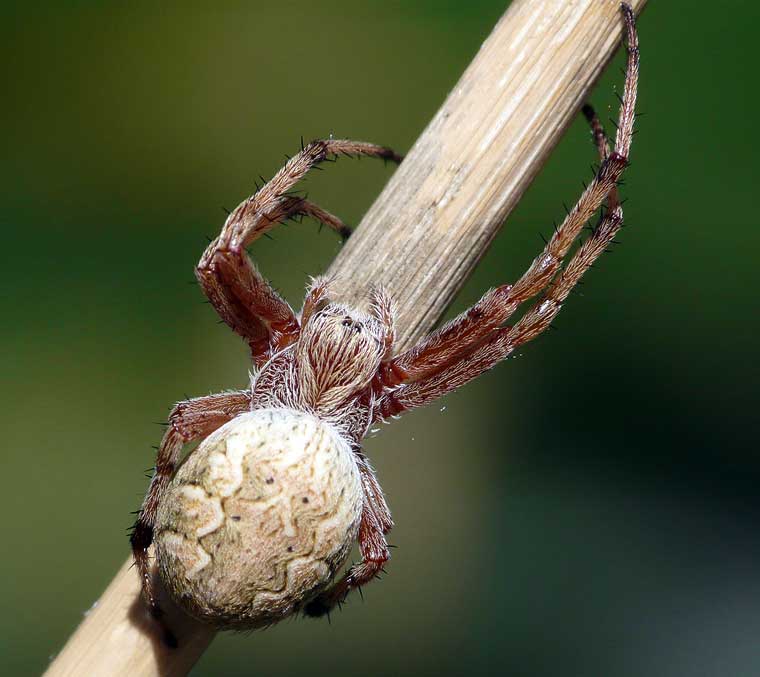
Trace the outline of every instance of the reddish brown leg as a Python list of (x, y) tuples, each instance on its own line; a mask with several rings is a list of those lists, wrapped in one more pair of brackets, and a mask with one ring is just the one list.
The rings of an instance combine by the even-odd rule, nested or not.
[[(604, 160), (610, 155), (610, 150), (607, 135), (598, 117), (590, 103), (583, 106), (583, 113), (587, 120), (591, 128), (594, 141), (601, 159)], [(606, 214), (610, 215), (614, 212), (618, 212), (620, 220), (622, 221), (622, 208), (617, 187), (615, 185), (606, 198)]]
[(383, 534), (387, 534), (394, 526), (390, 511), (379, 483), (373, 470), (366, 456), (359, 452), (357, 456), (366, 505), (373, 514), (382, 531)]
[(306, 605), (304, 609), (305, 615), (315, 617), (326, 615), (336, 606), (344, 601), (351, 590), (359, 588), (373, 579), (381, 572), (390, 555), (381, 524), (380, 524), (368, 502), (365, 503), (360, 525), (358, 539), (362, 560), (358, 563), (353, 565), (345, 575), (333, 586)]
[(272, 352), (290, 344), (298, 336), (299, 325), (293, 310), (260, 275), (247, 256), (246, 248), (281, 221), (300, 213), (316, 218), (346, 237), (350, 231), (338, 218), (309, 201), (286, 194), (311, 169), (331, 156), (344, 155), (365, 155), (399, 162), (401, 158), (390, 149), (368, 143), (331, 139), (311, 142), (284, 165), (271, 180), (252, 196), (239, 205), (229, 216), (220, 234), (209, 246), (201, 258), (196, 269), (196, 275), (205, 293), (223, 320), (249, 343), (255, 364), (261, 365)]
[(473, 349), (466, 353), (431, 377), (402, 385), (386, 395), (381, 402), (378, 411), (378, 418), (386, 418), (426, 404), (468, 382), (507, 357), (519, 346), (533, 339), (546, 329), (560, 310), (563, 302), (584, 273), (609, 245), (622, 225), (623, 213), (617, 198), (614, 194), (610, 199), (606, 213), (592, 234), (581, 246), (560, 275), (555, 278), (539, 301), (532, 306), (514, 327), (505, 327), (494, 330)]
[[(584, 112), (589, 120), (602, 163), (599, 173), (547, 245), (544, 251), (514, 286), (505, 285), (487, 293), (477, 304), (417, 346), (391, 361), (384, 373), (386, 386), (399, 386), (381, 400), (375, 418), (385, 418), (425, 404), (462, 385), (509, 356), (517, 347), (533, 339), (545, 330), (556, 316), (570, 292), (585, 272), (609, 245), (622, 225), (623, 215), (617, 191), (617, 179), (627, 162), (633, 130), (639, 55), (633, 14), (625, 4), (623, 9), (628, 31), (628, 64), (615, 150), (610, 153), (604, 132), (592, 108), (586, 107)], [(578, 219), (587, 213), (587, 207), (581, 206), (584, 201), (599, 207), (606, 198), (606, 209), (599, 223), (559, 275), (555, 275), (559, 264), (583, 225)], [(544, 289), (544, 294), (512, 328), (500, 326), (521, 302)]]
[(179, 402), (170, 413), (166, 432), (158, 449), (155, 471), (130, 537), (134, 558), (142, 583), (143, 594), (153, 616), (160, 620), (161, 613), (152, 585), (148, 555), (148, 549), (153, 540), (153, 531), (158, 505), (180, 459), (180, 455), (184, 444), (204, 438), (239, 414), (249, 410), (251, 399), (250, 391), (222, 393)]
[[(577, 203), (551, 237), (545, 248), (519, 280), (514, 285), (503, 285), (486, 293), (479, 302), (414, 347), (392, 359), (385, 365), (383, 385), (390, 387), (432, 377), (443, 369), (465, 356), (506, 322), (521, 304), (546, 288), (557, 273), (572, 244), (576, 240), (584, 225), (607, 198), (609, 204), (608, 214), (614, 210), (613, 204), (619, 207), (616, 185), (628, 163), (635, 116), (636, 88), (639, 64), (639, 53), (633, 13), (625, 4), (623, 10), (627, 30), (628, 60), (615, 148), (611, 153), (600, 148), (602, 162), (599, 170)], [(595, 136), (600, 128), (597, 120), (594, 130)]]

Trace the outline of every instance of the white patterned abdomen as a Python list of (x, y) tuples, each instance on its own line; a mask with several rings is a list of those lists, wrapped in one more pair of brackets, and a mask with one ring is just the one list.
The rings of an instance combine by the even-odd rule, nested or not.
[(239, 415), (203, 441), (178, 470), (158, 508), (155, 540), (161, 578), (176, 601), (191, 614), (218, 627), (254, 628), (271, 624), (290, 614), (323, 589), (346, 560), (357, 535), (363, 497), (359, 473), (350, 447), (330, 425), (309, 414), (287, 409), (265, 409)]

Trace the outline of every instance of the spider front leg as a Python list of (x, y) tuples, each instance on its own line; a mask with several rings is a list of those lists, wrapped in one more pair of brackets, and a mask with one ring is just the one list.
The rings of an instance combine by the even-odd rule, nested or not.
[[(627, 31), (628, 60), (618, 128), (614, 149), (610, 152), (604, 131), (590, 106), (583, 109), (591, 125), (602, 163), (597, 175), (551, 238), (542, 253), (514, 285), (504, 285), (487, 293), (477, 304), (414, 347), (384, 365), (380, 385), (387, 390), (380, 400), (375, 415), (376, 419), (386, 418), (426, 404), (471, 380), (513, 353), (516, 348), (538, 336), (551, 324), (569, 294), (585, 272), (609, 245), (622, 225), (623, 215), (617, 191), (617, 182), (628, 161), (635, 117), (636, 88), (639, 64), (639, 51), (633, 11), (625, 3), (622, 8)], [(561, 263), (587, 220), (606, 201), (607, 208), (596, 227), (559, 274)], [(521, 303), (543, 290), (543, 295), (512, 328), (502, 326)]]
[(284, 165), (271, 180), (230, 214), (220, 234), (209, 246), (202, 256), (196, 269), (196, 275), (206, 295), (224, 322), (249, 343), (254, 362), (260, 367), (273, 352), (285, 347), (294, 341), (300, 329), (297, 317), (287, 302), (278, 295), (255, 268), (246, 253), (246, 248), (278, 223), (297, 215), (311, 216), (332, 228), (345, 238), (351, 232), (340, 219), (307, 200), (287, 194), (289, 190), (311, 169), (332, 156), (345, 155), (364, 155), (400, 162), (401, 157), (390, 149), (370, 143), (330, 139), (311, 142)]
[(365, 500), (359, 529), (358, 540), (362, 561), (353, 565), (349, 570), (337, 583), (308, 603), (304, 608), (304, 614), (313, 617), (319, 617), (328, 614), (336, 605), (340, 605), (346, 598), (350, 591), (359, 588), (377, 577), (390, 557), (388, 546), (383, 532), (383, 528), (370, 504)]
[[(141, 579), (143, 594), (152, 615), (160, 620), (162, 615), (152, 583), (148, 551), (153, 539), (154, 525), (158, 506), (178, 464), (183, 446), (187, 443), (203, 439), (236, 416), (250, 409), (251, 395), (249, 391), (223, 393), (179, 402), (171, 412), (168, 419), (168, 427), (158, 449), (155, 470), (130, 538), (134, 559)], [(170, 632), (164, 627), (167, 642), (176, 643)]]
[[(628, 45), (628, 56), (624, 88), (615, 145), (610, 153), (605, 139), (599, 149), (602, 162), (594, 178), (561, 224), (555, 230), (544, 249), (518, 281), (511, 285), (506, 284), (488, 292), (472, 307), (415, 346), (387, 362), (383, 367), (382, 385), (389, 388), (433, 377), (443, 369), (468, 355), (481, 342), (485, 341), (511, 317), (520, 305), (546, 288), (556, 276), (572, 245), (587, 222), (606, 200), (608, 204), (608, 215), (612, 221), (623, 218), (617, 195), (617, 184), (628, 162), (633, 132), (639, 63), (639, 51), (633, 11), (625, 3), (622, 7)], [(601, 126), (594, 117), (592, 128), (598, 146)], [(567, 281), (576, 278), (565, 271), (563, 277)], [(576, 265), (581, 261), (576, 255)]]

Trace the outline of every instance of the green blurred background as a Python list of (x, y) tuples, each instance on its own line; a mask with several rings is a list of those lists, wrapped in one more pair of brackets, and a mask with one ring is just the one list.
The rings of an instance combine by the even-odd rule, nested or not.
[[(367, 443), (397, 521), (389, 574), (327, 623), (296, 619), (261, 633), (220, 636), (196, 668), (194, 675), (460, 674), (657, 676), (754, 675), (760, 671), (760, 512), (757, 407), (758, 253), (756, 112), (758, 107), (756, 34), (760, 11), (753, 3), (652, 3), (642, 18), (641, 118), (626, 187), (628, 229), (556, 321), (559, 329), (440, 404), (407, 416)], [(409, 148), (503, 11), (505, 2), (354, 2), (172, 4), (22, 3), (4, 7), (0, 19), (2, 86), (2, 306), (3, 556), (0, 560), (0, 671), (8, 676), (40, 673), (128, 554), (125, 531), (147, 485), (142, 470), (152, 465), (161, 422), (176, 399), (245, 385), (248, 365), (242, 343), (218, 321), (191, 280), (194, 263), (230, 208), (247, 194), (260, 173), (268, 177), (305, 138), (334, 134)], [(570, 130), (451, 310), (460, 310), (489, 286), (516, 278), (542, 245), (539, 236), (577, 195), (594, 153), (580, 120)], [(324, 270), (339, 247), (333, 236), (307, 224), (280, 230), (254, 247), (261, 269), (298, 306), (306, 276)], [(355, 224), (393, 170), (376, 163), (344, 161), (311, 179), (308, 191), (327, 207)], [(614, 112), (620, 55), (591, 97), (600, 110)]]

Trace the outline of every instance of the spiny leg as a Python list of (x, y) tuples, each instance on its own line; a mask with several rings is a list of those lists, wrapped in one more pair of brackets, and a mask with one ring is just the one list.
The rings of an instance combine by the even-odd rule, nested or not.
[(390, 149), (374, 144), (344, 140), (329, 139), (313, 141), (293, 157), (260, 189), (236, 208), (229, 216), (219, 236), (207, 247), (196, 268), (196, 275), (205, 293), (223, 320), (249, 343), (254, 361), (260, 366), (273, 351), (289, 345), (298, 334), (299, 326), (294, 312), (261, 276), (251, 262), (245, 250), (259, 237), (273, 228), (277, 223), (297, 214), (309, 215), (335, 229), (345, 238), (350, 231), (338, 218), (307, 200), (290, 195), (288, 191), (311, 169), (331, 157), (362, 155), (400, 162), (401, 157)]
[[(245, 252), (217, 251), (213, 264), (197, 267), (196, 273), (207, 295), (224, 321), (248, 342), (255, 365), (261, 366), (268, 358), (273, 350), (286, 346), (297, 336), (300, 324), (290, 307), (258, 272)], [(265, 217), (271, 225), (299, 216), (309, 216), (334, 229), (344, 241), (350, 234), (350, 228), (336, 216), (304, 198), (285, 196), (273, 211)]]
[(373, 514), (382, 531), (383, 534), (387, 534), (394, 526), (390, 510), (385, 499), (384, 493), (378, 481), (374, 471), (365, 455), (360, 452), (356, 452), (357, 460), (360, 472), (361, 480), (366, 504)]
[[(601, 160), (605, 160), (610, 155), (610, 150), (607, 136), (605, 130), (591, 104), (585, 104), (582, 110), (591, 128), (593, 138)], [(622, 209), (617, 186), (614, 186), (606, 198), (606, 210), (608, 214), (619, 209), (622, 217)]]
[[(545, 290), (542, 296), (513, 327), (499, 327), (503, 311), (498, 309), (498, 298), (503, 295), (505, 302), (514, 303), (515, 288), (531, 288), (542, 275), (533, 275), (536, 265), (551, 247), (551, 243), (516, 285), (501, 287), (486, 294), (480, 302), (427, 339), (418, 347), (400, 356), (406, 361), (392, 362), (396, 370), (386, 372), (401, 386), (383, 396), (375, 418), (385, 418), (425, 404), (462, 385), (507, 357), (519, 346), (533, 339), (545, 330), (557, 314), (566, 298), (585, 272), (609, 245), (622, 225), (623, 215), (615, 181), (606, 196), (606, 209), (591, 236), (582, 244), (561, 273), (544, 281)], [(629, 152), (634, 114), (639, 55), (633, 13), (625, 4), (623, 9), (628, 31), (628, 66), (616, 146)], [(592, 109), (587, 106), (584, 111), (591, 125), (597, 147), (603, 164), (618, 151), (610, 153), (603, 129)], [(555, 234), (563, 232), (567, 219)], [(512, 315), (516, 305), (505, 310)], [(532, 277), (534, 281), (529, 284), (524, 281)]]
[(622, 225), (623, 213), (617, 198), (613, 196), (606, 212), (591, 235), (581, 246), (562, 272), (551, 282), (543, 296), (531, 307), (514, 327), (505, 327), (494, 330), (474, 348), (431, 377), (400, 386), (386, 395), (381, 401), (377, 414), (378, 418), (387, 418), (427, 404), (441, 396), (463, 385), (506, 358), (519, 346), (533, 339), (545, 330), (556, 316), (566, 298), (585, 272), (609, 245)]
[(142, 584), (143, 594), (153, 617), (161, 619), (161, 610), (158, 605), (150, 574), (148, 549), (153, 540), (153, 532), (158, 506), (178, 464), (184, 444), (204, 438), (238, 415), (250, 409), (251, 395), (249, 391), (222, 393), (188, 400), (178, 403), (171, 412), (168, 419), (168, 427), (158, 449), (155, 470), (147, 493), (140, 510), (130, 538), (133, 554)]
[(359, 588), (369, 582), (381, 572), (390, 555), (381, 525), (375, 516), (373, 511), (365, 501), (359, 529), (358, 541), (362, 558), (361, 562), (353, 565), (349, 570), (337, 583), (310, 602), (303, 608), (306, 616), (318, 617), (328, 614), (330, 610), (344, 601), (351, 590)]
[(516, 283), (503, 285), (486, 293), (475, 305), (413, 347), (384, 364), (382, 374), (382, 386), (391, 387), (433, 377), (443, 369), (472, 352), (477, 346), (503, 325), (521, 304), (546, 288), (557, 273), (572, 244), (588, 220), (606, 199), (608, 204), (608, 216), (620, 208), (617, 193), (617, 183), (628, 162), (635, 117), (636, 89), (639, 65), (639, 51), (633, 11), (626, 5), (622, 7), (627, 31), (628, 59), (615, 148), (610, 152), (600, 147), (601, 165), (596, 175), (562, 223), (556, 229), (543, 251)]

